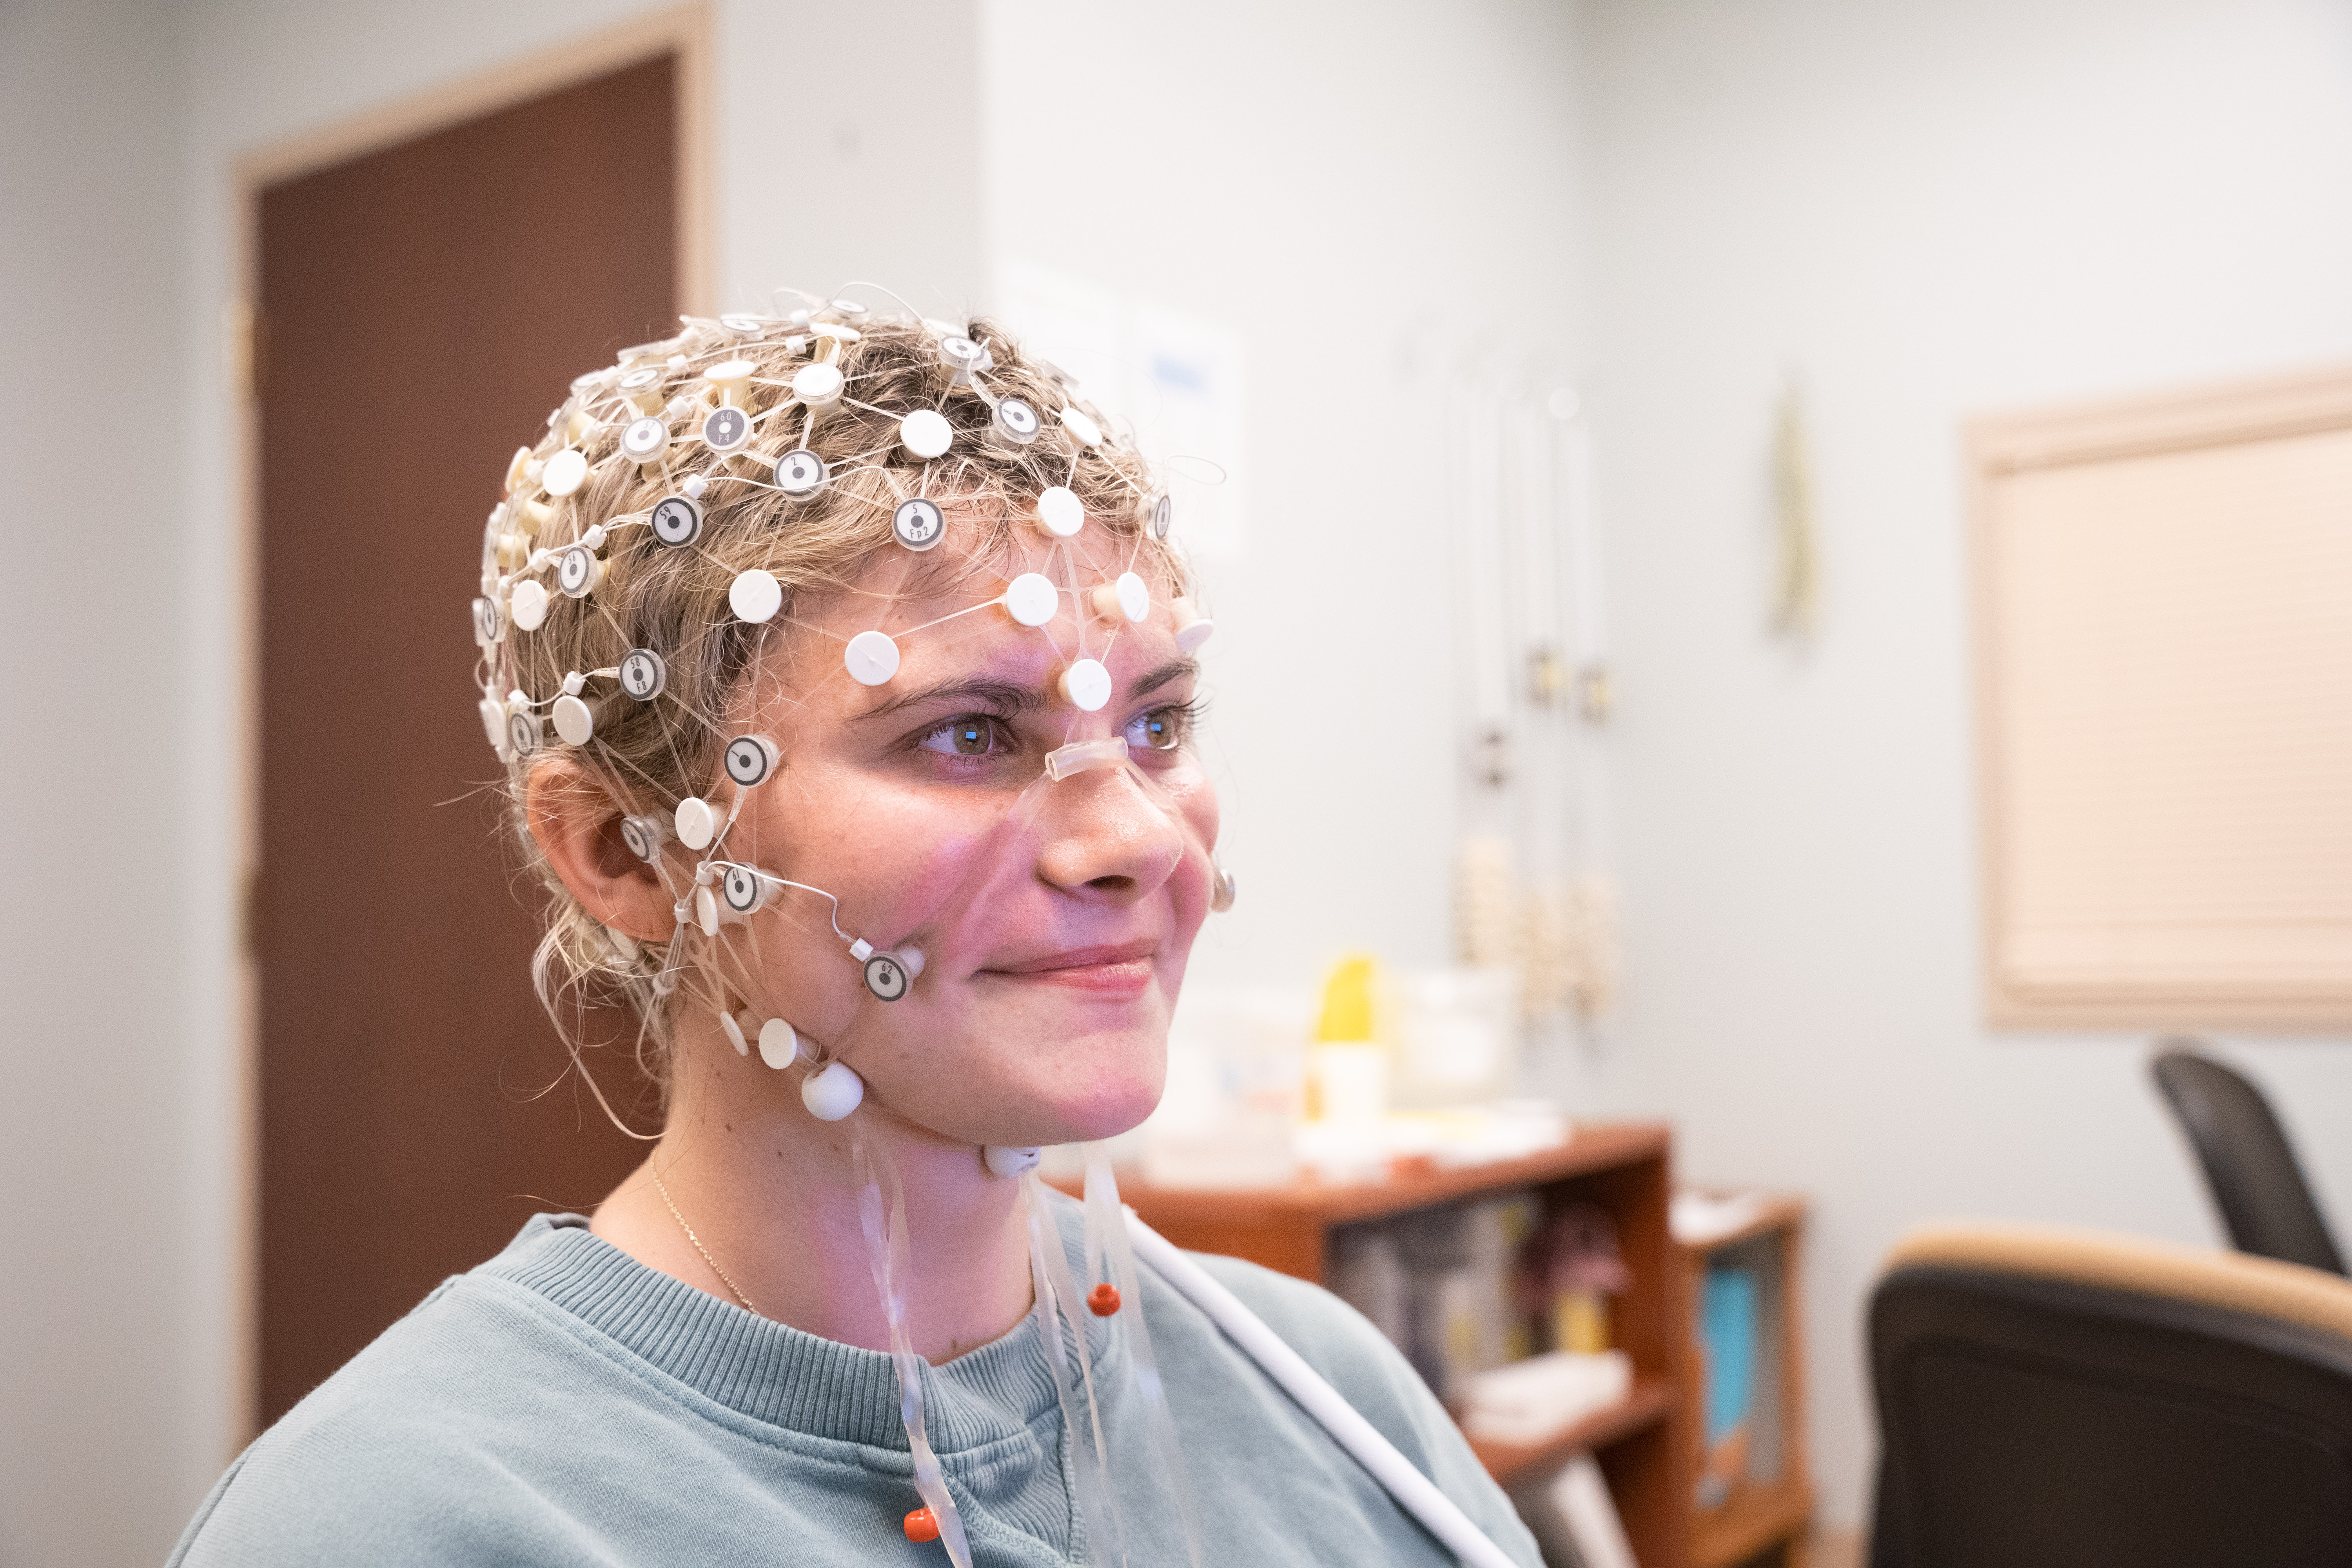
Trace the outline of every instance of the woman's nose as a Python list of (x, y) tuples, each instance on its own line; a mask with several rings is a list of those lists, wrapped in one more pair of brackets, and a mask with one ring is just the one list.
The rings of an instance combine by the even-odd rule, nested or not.
[(1183, 861), (1188, 837), (1178, 816), (1156, 800), (1127, 768), (1087, 772), (1052, 785), (1053, 797), (1040, 821), (1044, 836), (1037, 860), (1039, 875), (1055, 887), (1072, 892), (1087, 889), (1119, 903), (1131, 902), (1160, 889)]

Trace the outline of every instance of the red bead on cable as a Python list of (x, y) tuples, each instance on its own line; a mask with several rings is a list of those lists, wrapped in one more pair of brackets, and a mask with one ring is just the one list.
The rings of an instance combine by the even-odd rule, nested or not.
[(1093, 1314), (1099, 1317), (1108, 1317), (1118, 1311), (1121, 1304), (1120, 1293), (1115, 1286), (1107, 1281), (1095, 1286), (1087, 1299), (1087, 1304)]
[(939, 1522), (931, 1509), (927, 1506), (909, 1511), (904, 1518), (904, 1531), (909, 1542), (927, 1542), (939, 1539), (940, 1532)]

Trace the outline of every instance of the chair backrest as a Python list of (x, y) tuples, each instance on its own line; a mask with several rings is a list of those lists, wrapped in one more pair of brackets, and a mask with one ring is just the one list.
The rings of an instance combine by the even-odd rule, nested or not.
[(2284, 1130), (2260, 1089), (2245, 1077), (2190, 1047), (2190, 1041), (2166, 1041), (2151, 1064), (2151, 1072), (2191, 1142), (2234, 1247), (2239, 1250), (2344, 1274), (2346, 1266)]
[(1871, 1558), (1873, 1568), (2207, 1568), (2221, 1563), (2287, 1568), (2352, 1563), (2352, 1282), (2295, 1265), (2085, 1231), (2013, 1226), (1943, 1227), (1909, 1237), (1891, 1256), (1869, 1305), (1870, 1357), (1883, 1444)]

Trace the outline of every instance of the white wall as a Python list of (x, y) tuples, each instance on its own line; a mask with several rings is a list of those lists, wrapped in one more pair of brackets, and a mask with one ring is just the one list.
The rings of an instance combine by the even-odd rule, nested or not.
[[(1614, 1092), (1675, 1117), (1687, 1172), (1790, 1186), (1819, 1200), (1809, 1304), (1817, 1457), (1832, 1517), (1861, 1517), (1873, 1451), (1858, 1315), (1877, 1258), (1904, 1226), (1956, 1213), (2075, 1221), (2210, 1243), (2220, 1234), (2145, 1077), (2141, 1037), (1993, 1036), (1979, 1009), (1978, 878), (1957, 426), (1972, 413), (2352, 359), (2352, 10), (2329, 0), (1601, 0), (1591, 7), (1601, 371), (1595, 381), (1622, 708), (1617, 778), (1632, 973)], [(1819, 644), (1799, 655), (1762, 634), (1771, 400), (1792, 371), (1810, 395), (1829, 583)], [(2352, 1225), (2352, 1053), (2339, 1041), (2231, 1043), (2274, 1093), (2338, 1222)]]
[(157, 1559), (190, 1505), (181, 1390), (197, 1349), (180, 1323), (179, 1190), (190, 1152), (176, 990), (187, 941), (177, 903), (176, 768), (182, 693), (173, 673), (186, 634), (174, 591), (183, 514), (174, 486), (186, 433), (176, 398), (180, 337), (174, 284), (178, 191), (172, 142), (184, 91), (184, 26), (175, 6), (142, 0), (26, 0), (0, 6), (0, 380), (16, 390), (11, 460), (20, 485), (5, 514), (0, 607), (15, 674), (0, 683), (0, 724), (11, 765), (0, 769), (0, 818), (10, 823), (1, 941), (16, 975), (0, 1054), (11, 1110), (0, 1146), (0, 1564), (78, 1563)]
[(996, 256), (1073, 274), (1237, 332), (1248, 364), (1243, 451), (1250, 489), (1246, 555), (1205, 568), (1220, 628), (1205, 654), (1213, 711), (1207, 733), (1224, 809), (1223, 857), (1244, 883), (1238, 907), (1205, 930), (1192, 971), (1196, 981), (1307, 982), (1343, 946), (1424, 965), (1447, 959), (1457, 750), (1444, 526), (1442, 377), (1417, 386), (1404, 374), (1410, 344), (1572, 358), (1583, 341), (1584, 247), (1573, 13), (1544, 0), (1476, 0), (1465, 4), (1095, 5), (1074, 0), (993, 0), (984, 10), (990, 233)]
[[(7, 511), (6, 626), (28, 668), (0, 686), (0, 713), (21, 754), (53, 765), (0, 770), (13, 841), (6, 940), (26, 984), (4, 1052), (16, 1114), (0, 1154), (0, 1565), (159, 1562), (239, 1439), (236, 957), (236, 474), (219, 342), (221, 307), (236, 293), (233, 166), (237, 156), (654, 8), (633, 0), (322, 6), (272, 0), (185, 5), (138, 0), (26, 0), (0, 7), (0, 349), (63, 492)], [(961, 303), (980, 288), (977, 18), (967, 0), (898, 0), (857, 8), (730, 2), (718, 5), (721, 300), (733, 303), (787, 281), (822, 289), (857, 275), (892, 281), (927, 306)], [(902, 99), (880, 100), (850, 74), (808, 68), (815, 55), (887, 46)], [(803, 211), (780, 199), (784, 167), (823, 196)], [(127, 415), (128, 436), (92, 422), (90, 397)]]

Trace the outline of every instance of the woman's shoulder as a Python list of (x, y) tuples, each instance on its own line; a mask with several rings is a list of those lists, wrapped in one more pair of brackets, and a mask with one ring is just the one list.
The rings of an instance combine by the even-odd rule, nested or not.
[(554, 1373), (567, 1352), (561, 1328), (532, 1310), (522, 1291), (470, 1274), (446, 1281), (256, 1439), (224, 1475), (182, 1538), (173, 1564), (312, 1563), (335, 1560), (356, 1541), (371, 1542), (370, 1557), (383, 1561), (427, 1560), (453, 1541), (481, 1542), (484, 1521), (512, 1511), (501, 1496), (502, 1439), (517, 1424), (579, 1414), (580, 1390)]
[(541, 1215), (499, 1258), (445, 1282), (275, 1423), (230, 1467), (187, 1529), (172, 1561), (173, 1568), (349, 1561), (355, 1542), (364, 1542), (367, 1561), (558, 1561), (575, 1510), (564, 1490), (604, 1484), (590, 1476), (620, 1433), (677, 1418), (657, 1387), (513, 1276), (517, 1262), (562, 1224)]

